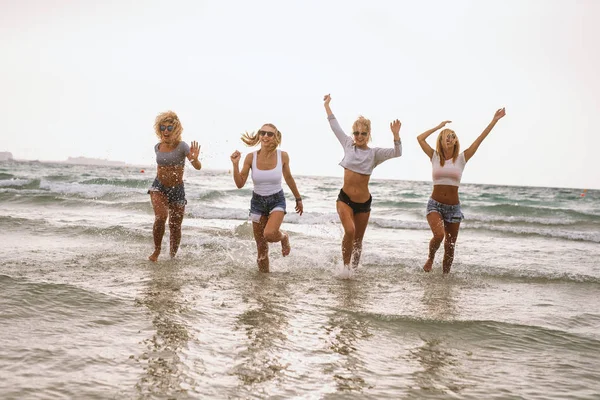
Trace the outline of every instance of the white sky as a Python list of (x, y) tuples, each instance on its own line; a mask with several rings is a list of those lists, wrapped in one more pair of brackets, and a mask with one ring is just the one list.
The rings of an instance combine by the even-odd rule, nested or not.
[(465, 150), (490, 121), (496, 109), (505, 106), (507, 113), (467, 165), (462, 182), (584, 188), (600, 188), (597, 156), (600, 145), (599, 133), (593, 121), (600, 116), (600, 1), (590, 0), (539, 0), (339, 1), (186, 1), (0, 0), (0, 108), (2, 123), (0, 151), (11, 151), (16, 159), (63, 160), (70, 156), (96, 157), (144, 165), (153, 164), (155, 138), (152, 126), (157, 113), (170, 109), (178, 113), (184, 127), (183, 140), (200, 142), (204, 168), (230, 169), (229, 155), (235, 150), (249, 151), (239, 139), (241, 132), (257, 130), (264, 122), (273, 122), (283, 133), (282, 149), (290, 153), (292, 174), (341, 176), (342, 149), (329, 128), (321, 101), (324, 94), (332, 94), (332, 109), (348, 134), (355, 118), (361, 114), (372, 120), (373, 146), (392, 147), (389, 122), (398, 117), (402, 122), (403, 156), (376, 167), (373, 177), (407, 180), (431, 180), (431, 166), (416, 141), (417, 134), (449, 118)]

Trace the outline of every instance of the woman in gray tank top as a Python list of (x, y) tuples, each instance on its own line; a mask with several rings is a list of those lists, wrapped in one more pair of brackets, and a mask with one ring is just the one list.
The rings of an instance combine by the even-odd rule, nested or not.
[(198, 158), (200, 151), (200, 145), (195, 141), (191, 141), (191, 147), (181, 140), (182, 126), (176, 114), (171, 110), (158, 115), (155, 120), (155, 133), (160, 141), (154, 148), (156, 156), (157, 168), (157, 175), (152, 185), (148, 191), (150, 195), (155, 217), (153, 228), (154, 252), (149, 256), (149, 260), (155, 262), (161, 253), (162, 241), (164, 235), (166, 222), (168, 218), (170, 231), (170, 257), (174, 258), (178, 250), (181, 238), (181, 226), (187, 201), (185, 195), (183, 180), (183, 175), (186, 157), (197, 171), (201, 169), (201, 164)]

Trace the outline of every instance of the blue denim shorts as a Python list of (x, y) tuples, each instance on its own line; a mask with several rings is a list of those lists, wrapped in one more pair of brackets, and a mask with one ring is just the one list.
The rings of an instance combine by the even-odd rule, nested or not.
[(432, 212), (436, 212), (439, 213), (444, 221), (450, 223), (459, 223), (465, 218), (462, 212), (460, 203), (455, 205), (449, 205), (442, 203), (438, 202), (434, 199), (430, 198), (427, 204), (427, 215)]
[(185, 206), (187, 203), (185, 196), (185, 190), (183, 184), (171, 187), (164, 186), (156, 177), (147, 193), (160, 192), (164, 194), (167, 198), (168, 204), (181, 205)]
[(269, 216), (272, 211), (282, 211), (286, 214), (286, 202), (283, 190), (272, 195), (262, 196), (253, 192), (251, 202), (250, 213), (250, 217), (253, 222), (259, 222), (262, 216)]

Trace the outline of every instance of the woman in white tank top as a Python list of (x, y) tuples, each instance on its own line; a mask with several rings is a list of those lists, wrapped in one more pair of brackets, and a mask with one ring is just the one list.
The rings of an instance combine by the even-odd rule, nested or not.
[(281, 132), (272, 124), (264, 124), (258, 132), (251, 134), (245, 133), (241, 139), (247, 146), (254, 146), (260, 143), (260, 150), (247, 154), (240, 172), (239, 163), (242, 154), (237, 150), (230, 156), (233, 166), (233, 177), (237, 188), (243, 188), (251, 171), (254, 187), (250, 210), (250, 217), (253, 223), (253, 230), (258, 252), (257, 261), (259, 271), (269, 273), (268, 242), (281, 242), (283, 256), (287, 256), (291, 250), (288, 234), (280, 230), (286, 210), (286, 203), (281, 183), (282, 175), (295, 198), (296, 205), (294, 210), (302, 216), (303, 211), (302, 200), (289, 166), (289, 157), (287, 153), (276, 148), (281, 144)]
[(431, 272), (436, 251), (444, 240), (443, 274), (449, 273), (454, 257), (455, 246), (461, 221), (464, 217), (462, 213), (458, 193), (458, 189), (465, 164), (475, 153), (482, 142), (488, 135), (499, 120), (505, 116), (505, 108), (497, 110), (492, 120), (470, 147), (461, 154), (458, 138), (452, 129), (444, 129), (440, 132), (436, 141), (436, 151), (425, 140), (432, 134), (452, 121), (444, 121), (437, 126), (423, 133), (417, 137), (419, 144), (432, 162), (432, 169), (433, 191), (427, 205), (427, 220), (434, 236), (430, 240), (428, 258), (423, 268), (427, 272)]

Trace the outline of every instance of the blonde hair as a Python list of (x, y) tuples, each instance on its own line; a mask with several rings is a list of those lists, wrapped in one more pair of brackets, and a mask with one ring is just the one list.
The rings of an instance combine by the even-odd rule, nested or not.
[(162, 140), (162, 135), (160, 129), (160, 125), (173, 125), (174, 127), (173, 131), (174, 139), (178, 144), (181, 140), (181, 135), (183, 131), (183, 128), (176, 113), (170, 110), (159, 114), (155, 119), (154, 127), (155, 133), (158, 138)]
[(457, 136), (453, 130), (447, 128), (442, 130), (439, 134), (436, 143), (436, 150), (439, 156), (440, 160), (440, 165), (444, 166), (447, 156), (444, 151), (443, 141), (445, 141), (447, 136), (451, 134), (454, 134), (456, 138), (456, 143), (454, 144), (454, 148), (452, 154), (452, 159), (455, 163), (460, 151), (460, 143)]
[(352, 127), (352, 132), (354, 132), (358, 131), (359, 126), (364, 126), (369, 134), (368, 139), (369, 143), (371, 140), (371, 121), (363, 116), (361, 115), (360, 115), (353, 124)]
[[(250, 133), (246, 132), (242, 135), (241, 140), (249, 147), (257, 145), (260, 141), (260, 137), (258, 132), (254, 132)], [(282, 136), (281, 132), (276, 128), (276, 126), (270, 123), (265, 123), (267, 124), (263, 124), (261, 128), (265, 126), (268, 126), (276, 130), (274, 137), (275, 139), (275, 144), (274, 148), (278, 147), (281, 144)]]

